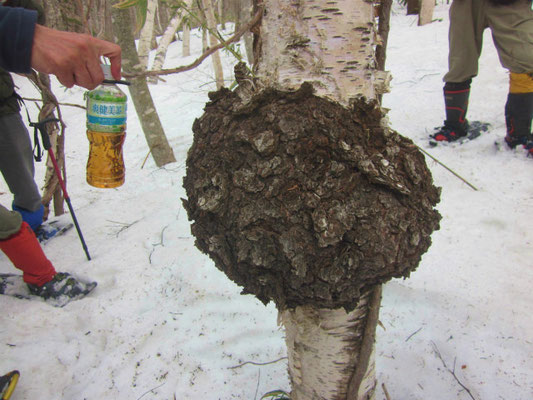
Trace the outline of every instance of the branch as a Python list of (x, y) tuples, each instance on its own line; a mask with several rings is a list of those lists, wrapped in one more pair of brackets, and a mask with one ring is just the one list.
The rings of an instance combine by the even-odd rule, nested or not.
[(192, 63), (188, 65), (175, 68), (152, 71), (145, 71), (140, 73), (130, 74), (122, 74), (127, 78), (131, 78), (151, 76), (170, 75), (170, 74), (179, 73), (191, 70), (200, 65), (205, 59), (218, 50), (225, 47), (234, 42), (238, 41), (241, 37), (261, 20), (263, 9), (260, 8), (249, 23), (245, 25), (227, 40), (222, 42), (207, 50), (197, 59)]
[(455, 176), (461, 180), (475, 191), (478, 191), (477, 187), (476, 187), (458, 174), (454, 171), (448, 167), (436, 158), (423, 149), (419, 146), (415, 145), (419, 150), (425, 154), (454, 175)]
[[(84, 110), (86, 110), (86, 108), (85, 106), (73, 103), (63, 103), (59, 102), (56, 104), (67, 106), (80, 108)], [(33, 98), (22, 97), (23, 100), (28, 101), (39, 102), (43, 102), (43, 99)]]
[(441, 361), (444, 367), (454, 378), (459, 385), (468, 393), (472, 400), (476, 400), (469, 389), (459, 380), (455, 373), (455, 365), (456, 359), (454, 359), (454, 366), (453, 370), (449, 369), (446, 364), (438, 348), (434, 342), (431, 342), (433, 347), (433, 349), (436, 355)]
[(259, 363), (251, 361), (247, 361), (238, 365), (230, 367), (227, 368), (229, 369), (234, 369), (239, 368), (247, 364), (250, 364), (260, 366), (266, 365), (273, 364), (280, 361), (289, 358), (287, 357), (281, 357), (273, 361), (263, 363)]

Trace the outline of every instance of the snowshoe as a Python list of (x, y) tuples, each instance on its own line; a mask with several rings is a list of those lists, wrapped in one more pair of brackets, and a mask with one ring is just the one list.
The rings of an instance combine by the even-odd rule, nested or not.
[(73, 227), (73, 223), (65, 223), (58, 220), (54, 220), (52, 221), (48, 221), (42, 224), (34, 230), (35, 234), (37, 238), (41, 244), (45, 244), (51, 239), (62, 235), (68, 231)]
[(289, 394), (284, 391), (280, 390), (276, 390), (268, 392), (261, 397), (261, 400), (290, 400)]
[(72, 301), (80, 299), (84, 297), (88, 294), (97, 286), (97, 282), (83, 282), (68, 273), (60, 272), (55, 275), (53, 279), (42, 286), (39, 287), (35, 285), (27, 284), (23, 281), (22, 275), (10, 274), (0, 274), (0, 294), (9, 295), (21, 299), (26, 299), (31, 300), (37, 297), (56, 307), (62, 307)]
[(0, 377), (0, 396), (1, 394), (0, 400), (6, 400), (10, 399), (12, 394), (14, 391), (18, 381), (20, 375), (19, 371), (14, 370)]
[(430, 146), (434, 147), (440, 144), (449, 143), (457, 143), (461, 144), (479, 137), (484, 132), (488, 131), (490, 127), (489, 123), (478, 121), (471, 121), (466, 125), (466, 130), (456, 129), (446, 126), (435, 128), (435, 132), (430, 136), (430, 140), (429, 142)]
[(41, 297), (46, 300), (52, 299), (57, 300), (66, 304), (70, 301), (83, 297), (89, 293), (95, 288), (97, 284), (96, 282), (84, 283), (78, 280), (68, 273), (58, 272), (52, 280), (39, 287), (39, 286), (28, 284), (29, 291), (33, 295)]

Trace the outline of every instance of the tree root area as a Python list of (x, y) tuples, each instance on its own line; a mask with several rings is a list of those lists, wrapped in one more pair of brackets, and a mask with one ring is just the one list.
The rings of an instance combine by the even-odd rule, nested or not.
[(187, 197), (183, 202), (191, 221), (197, 247), (213, 259), (216, 266), (243, 289), (244, 294), (252, 293), (265, 303), (273, 300), (281, 310), (302, 305), (314, 305), (320, 308), (344, 308), (349, 312), (355, 307), (361, 292), (395, 277), (406, 277), (418, 266), (421, 256), (431, 244), (430, 234), (439, 227), (440, 215), (434, 208), (440, 198), (440, 190), (434, 186), (423, 155), (410, 140), (381, 126), (382, 110), (375, 104), (360, 100), (348, 108), (314, 95), (310, 84), (303, 84), (298, 91), (284, 92), (266, 89), (244, 105), (237, 94), (226, 89), (211, 93), (204, 115), (193, 123), (194, 140), (187, 157), (187, 169), (184, 181)]

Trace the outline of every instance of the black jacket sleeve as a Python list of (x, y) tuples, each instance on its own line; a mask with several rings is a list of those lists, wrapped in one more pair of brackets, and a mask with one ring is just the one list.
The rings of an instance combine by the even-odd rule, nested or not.
[(31, 55), (34, 32), (37, 19), (37, 12), (32, 10), (28, 10), (21, 8), (2, 7), (0, 9), (0, 67), (8, 71), (22, 73), (29, 73), (31, 70)]

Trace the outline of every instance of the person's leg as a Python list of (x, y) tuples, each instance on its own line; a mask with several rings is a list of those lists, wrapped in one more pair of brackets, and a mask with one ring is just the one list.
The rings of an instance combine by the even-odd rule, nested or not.
[(533, 135), (531, 131), (533, 114), (533, 76), (526, 74), (517, 74), (511, 73), (510, 78), (510, 88), (505, 108), (505, 113), (507, 132), (505, 140), (510, 148), (514, 148), (519, 145), (524, 145), (533, 156)]
[(470, 80), (478, 74), (478, 60), (482, 50), (483, 36), (483, 31), (488, 26), (485, 17), (483, 8), (480, 0), (457, 0), (452, 3), (449, 12), (450, 25), (449, 30), (449, 39), (448, 70), (443, 79), (445, 83), (460, 83)]
[(510, 71), (510, 86), (505, 108), (505, 113), (507, 132), (505, 140), (509, 147), (513, 148), (519, 145), (525, 145), (533, 155), (533, 140), (531, 129), (533, 114), (533, 11), (529, 2), (525, 0), (520, 0), (510, 5), (500, 6), (493, 5), (489, 2), (487, 6), (487, 15), (494, 42), (502, 65)]
[(483, 9), (480, 5), (480, 0), (462, 0), (453, 2), (450, 8), (450, 13), (448, 71), (444, 78), (445, 84), (443, 89), (446, 117), (443, 127), (432, 136), (434, 140), (451, 142), (467, 135), (468, 123), (466, 117), (472, 78), (478, 74), (478, 59), (481, 53), (482, 47), (483, 32), (486, 26)]
[(16, 268), (20, 269), (23, 273), (23, 278), (26, 283), (41, 286), (51, 280), (55, 276), (56, 272), (52, 264), (46, 257), (33, 231), (27, 223), (23, 222), (20, 214), (14, 211), (10, 211), (0, 205), (0, 248), (12, 262)]
[(22, 121), (19, 113), (4, 115), (0, 117), (0, 170), (10, 190), (14, 194), (13, 209), (21, 213), (25, 221), (29, 223), (32, 228), (36, 229), (42, 222), (44, 208), (41, 203), (41, 197), (37, 185), (34, 180), (34, 173), (33, 154), (29, 134)]
[(61, 272), (57, 273), (54, 267), (45, 255), (33, 231), (17, 212), (8, 210), (0, 204), (0, 248), (12, 262), (15, 267), (23, 271), (23, 280), (27, 283), (30, 293), (45, 299), (62, 299), (61, 306), (72, 300), (80, 298), (92, 291), (96, 286), (96, 282), (85, 283), (78, 280), (70, 274)]

